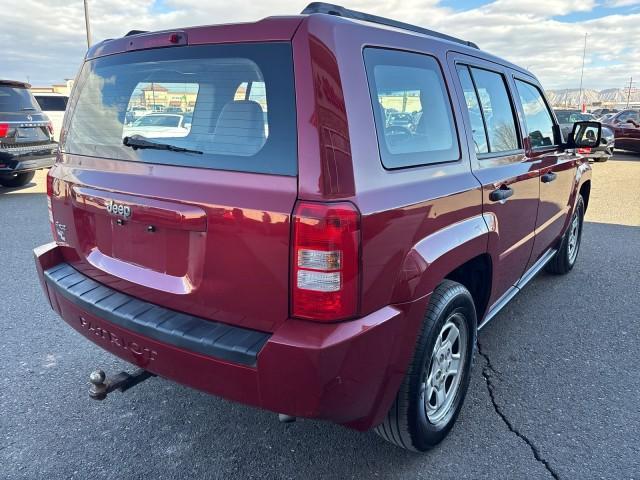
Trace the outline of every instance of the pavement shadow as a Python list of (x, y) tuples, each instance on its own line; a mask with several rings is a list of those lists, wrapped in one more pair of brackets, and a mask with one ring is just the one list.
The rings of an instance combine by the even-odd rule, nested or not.
[(629, 151), (624, 151), (616, 150), (614, 155), (609, 160), (616, 161), (623, 161), (640, 162), (640, 153), (633, 152)]
[(0, 195), (1, 195), (13, 192), (18, 192), (22, 190), (28, 189), (36, 186), (38, 184), (34, 181), (31, 182), (21, 187), (5, 187), (0, 185)]

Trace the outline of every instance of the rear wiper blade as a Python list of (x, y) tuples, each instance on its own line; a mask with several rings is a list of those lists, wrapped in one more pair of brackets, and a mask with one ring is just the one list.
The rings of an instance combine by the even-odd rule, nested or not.
[(139, 149), (148, 149), (167, 150), (175, 152), (182, 152), (200, 154), (204, 153), (201, 151), (184, 148), (169, 144), (158, 143), (147, 140), (138, 135), (124, 137), (123, 141), (123, 145), (133, 148), (134, 150)]
[(22, 110), (20, 111), (27, 111), (27, 110), (31, 111), (35, 111), (38, 110), (34, 107), (25, 107), (20, 109)]

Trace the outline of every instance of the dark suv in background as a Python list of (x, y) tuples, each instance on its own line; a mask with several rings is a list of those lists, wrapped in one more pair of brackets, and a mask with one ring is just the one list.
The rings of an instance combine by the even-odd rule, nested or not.
[[(568, 273), (576, 262), (591, 185), (591, 166), (575, 149), (598, 145), (601, 131), (598, 122), (576, 122), (567, 144), (537, 79), (524, 69), (484, 52), (472, 43), (410, 25), (325, 4), (311, 4), (300, 16), (270, 17), (255, 23), (199, 27), (133, 35), (103, 42), (89, 50), (70, 99), (59, 159), (46, 178), (54, 242), (35, 249), (38, 273), (50, 304), (71, 327), (104, 349), (150, 372), (216, 395), (294, 417), (321, 418), (361, 430), (373, 428), (388, 441), (411, 450), (427, 450), (445, 437), (458, 415), (468, 387), (477, 333), (544, 267), (557, 274)], [(170, 132), (126, 123), (126, 113), (153, 103), (153, 108), (179, 107), (192, 114), (188, 127)], [(121, 380), (105, 381), (104, 372), (94, 372), (91, 394), (98, 399)], [(411, 129), (388, 122), (389, 111), (416, 116)]]
[(53, 127), (49, 119), (42, 111), (29, 89), (30, 85), (23, 82), (4, 80), (0, 80), (0, 185), (11, 187), (17, 187), (25, 185), (31, 181), (36, 170), (53, 166), (57, 145), (53, 140)]

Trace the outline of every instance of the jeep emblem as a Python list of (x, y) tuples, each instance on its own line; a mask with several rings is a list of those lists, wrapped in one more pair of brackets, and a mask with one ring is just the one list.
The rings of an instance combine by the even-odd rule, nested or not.
[(126, 205), (116, 203), (111, 200), (107, 202), (106, 207), (108, 212), (113, 215), (119, 215), (127, 218), (131, 216), (131, 207)]

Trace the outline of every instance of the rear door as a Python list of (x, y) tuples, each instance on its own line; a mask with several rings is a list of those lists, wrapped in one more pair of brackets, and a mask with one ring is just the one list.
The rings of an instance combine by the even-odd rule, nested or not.
[(535, 223), (535, 240), (532, 255), (527, 267), (531, 267), (559, 238), (567, 222), (571, 207), (572, 192), (575, 187), (576, 170), (579, 157), (572, 151), (560, 151), (561, 138), (554, 138), (554, 118), (539, 85), (529, 78), (520, 78), (516, 76), (514, 82), (516, 102), (522, 118), (525, 132), (525, 143), (526, 155), (539, 171), (540, 202)]
[[(191, 46), (134, 51), (90, 60), (83, 67), (70, 103), (61, 145), (62, 159), (53, 169), (52, 208), (57, 241), (65, 246), (66, 261), (96, 280), (141, 299), (201, 317), (269, 332), (288, 317), (288, 305), (290, 217), (297, 195), (296, 123), (291, 46), (286, 42), (264, 43)], [(139, 121), (159, 115), (180, 116), (184, 121), (175, 126)]]
[(457, 73), (460, 83), (457, 87), (460, 91), (459, 97), (465, 100), (470, 131), (467, 135), (475, 150), (472, 160), (472, 171), (483, 186), (483, 211), (492, 222), (488, 248), (493, 260), (494, 276), (490, 301), (490, 306), (498, 301), (521, 277), (527, 264), (533, 247), (535, 222), (539, 197), (538, 174), (533, 163), (525, 154), (513, 103), (510, 96), (505, 69), (499, 65), (455, 53), (450, 59), (450, 63)]

